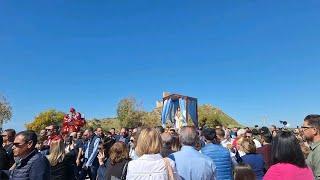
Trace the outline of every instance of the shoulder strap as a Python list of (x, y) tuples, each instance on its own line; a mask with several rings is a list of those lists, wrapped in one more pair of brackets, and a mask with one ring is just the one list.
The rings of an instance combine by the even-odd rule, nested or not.
[(127, 162), (124, 164), (123, 170), (122, 168), (121, 180), (125, 180), (126, 178), (127, 172), (127, 168), (129, 161), (125, 161)]
[(167, 158), (163, 158), (164, 164), (165, 162), (165, 167), (167, 171), (168, 175), (168, 180), (175, 180), (174, 173), (173, 175), (173, 170), (168, 159)]

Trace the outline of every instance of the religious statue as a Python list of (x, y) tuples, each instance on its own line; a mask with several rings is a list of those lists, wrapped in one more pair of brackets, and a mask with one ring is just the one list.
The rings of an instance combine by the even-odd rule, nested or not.
[(184, 124), (185, 120), (185, 118), (183, 114), (183, 111), (182, 113), (179, 106), (176, 111), (174, 119), (175, 119), (175, 127), (176, 129), (180, 129)]
[(64, 116), (63, 123), (62, 133), (65, 133), (78, 132), (82, 126), (83, 127), (85, 124), (85, 120), (82, 116), (81, 118), (81, 113), (76, 111), (74, 108), (70, 108), (70, 114), (67, 114)]

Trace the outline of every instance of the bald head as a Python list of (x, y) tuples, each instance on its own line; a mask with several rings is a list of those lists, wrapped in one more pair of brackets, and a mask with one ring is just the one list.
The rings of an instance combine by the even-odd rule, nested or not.
[(194, 127), (190, 126), (184, 126), (186, 127), (182, 127), (180, 131), (180, 135), (179, 137), (182, 145), (191, 146), (195, 146), (196, 143), (198, 139), (198, 136), (196, 131)]
[(77, 137), (77, 132), (73, 132), (69, 134), (71, 135), (69, 136), (73, 136), (71, 137), (75, 138)]

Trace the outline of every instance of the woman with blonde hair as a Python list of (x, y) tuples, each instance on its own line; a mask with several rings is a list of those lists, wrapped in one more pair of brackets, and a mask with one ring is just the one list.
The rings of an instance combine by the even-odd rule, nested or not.
[(164, 158), (160, 155), (160, 151), (162, 147), (162, 142), (161, 137), (157, 130), (151, 128), (147, 128), (142, 130), (139, 136), (137, 141), (137, 145), (135, 151), (139, 158), (135, 160), (129, 161), (127, 172), (127, 176), (126, 176), (128, 180), (133, 179), (149, 179), (166, 180), (181, 179), (176, 172), (175, 163), (170, 159)]
[(243, 138), (239, 141), (240, 143), (240, 150), (244, 152), (245, 154), (245, 155), (241, 157), (242, 161), (247, 164), (250, 165), (255, 174), (257, 180), (262, 180), (262, 179), (264, 175), (264, 161), (262, 155), (256, 153), (256, 147), (254, 142), (252, 138)]
[(73, 164), (72, 157), (65, 153), (65, 146), (63, 140), (60, 138), (57, 138), (53, 139), (50, 145), (50, 153), (47, 157), (50, 163), (51, 168), (50, 175), (50, 180), (73, 180), (75, 179), (74, 168)]

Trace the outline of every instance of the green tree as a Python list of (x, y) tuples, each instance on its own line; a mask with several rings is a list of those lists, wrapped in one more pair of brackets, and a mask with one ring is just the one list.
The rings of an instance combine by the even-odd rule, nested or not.
[(9, 103), (6, 99), (5, 97), (0, 95), (0, 130), (2, 129), (2, 125), (10, 120), (12, 116), (12, 108)]
[(104, 131), (108, 131), (112, 128), (114, 128), (118, 130), (122, 127), (120, 125), (118, 119), (114, 118), (108, 118), (100, 119), (102, 120), (96, 119), (95, 118), (91, 120), (87, 120), (86, 123), (85, 128), (90, 127), (94, 128), (101, 127)]
[(54, 124), (60, 126), (62, 125), (62, 122), (65, 114), (62, 112), (61, 112), (53, 109), (49, 110), (42, 112), (38, 115), (35, 118), (31, 123), (26, 124), (26, 128), (29, 130), (33, 130), (37, 132), (38, 132), (43, 129), (47, 126)]
[(156, 108), (151, 112), (145, 112), (142, 117), (142, 126), (147, 127), (153, 127), (161, 125), (161, 108)]
[(140, 111), (136, 102), (135, 98), (124, 98), (126, 99), (122, 99), (118, 104), (117, 111), (118, 120), (120, 121), (120, 125), (123, 127), (134, 127), (141, 126), (142, 124), (142, 118), (144, 114), (144, 113), (141, 109)]

